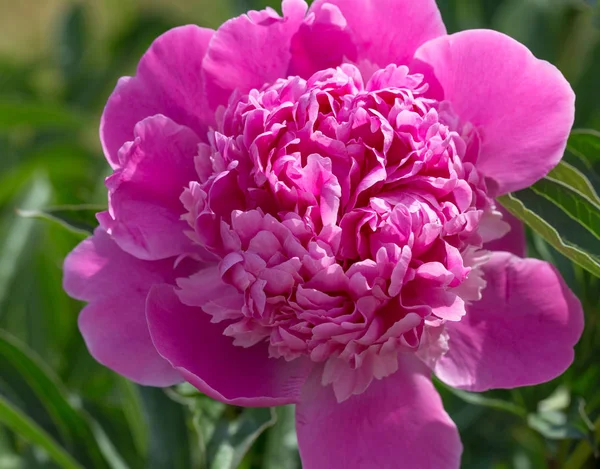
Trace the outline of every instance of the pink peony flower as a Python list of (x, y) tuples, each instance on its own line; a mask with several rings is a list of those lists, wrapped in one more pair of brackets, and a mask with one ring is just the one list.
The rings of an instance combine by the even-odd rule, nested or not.
[(473, 391), (529, 385), (552, 379), (568, 368), (583, 325), (581, 306), (551, 264), (524, 257), (523, 228), (499, 209), (494, 197), (523, 188), (543, 177), (561, 158), (573, 120), (575, 95), (556, 68), (535, 58), (525, 47), (497, 31), (476, 30), (447, 35), (434, 0), (316, 0), (309, 10), (303, 0), (283, 0), (283, 18), (271, 9), (234, 18), (215, 31), (193, 26), (178, 27), (158, 38), (141, 60), (135, 77), (121, 79), (107, 104), (101, 123), (102, 144), (114, 174), (107, 179), (109, 210), (98, 215), (100, 227), (66, 258), (64, 285), (69, 295), (88, 302), (78, 321), (90, 351), (97, 360), (134, 381), (163, 387), (187, 380), (209, 396), (235, 405), (264, 406), (296, 403), (298, 436), (304, 468), (403, 468), (442, 469), (459, 467), (461, 439), (431, 382), (431, 372), (450, 386)]

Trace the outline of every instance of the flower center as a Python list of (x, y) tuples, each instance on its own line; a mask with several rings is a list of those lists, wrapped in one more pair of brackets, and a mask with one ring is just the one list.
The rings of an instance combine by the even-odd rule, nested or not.
[(427, 86), (421, 75), (411, 74), (406, 67), (390, 66), (375, 73), (365, 85), (357, 67), (346, 65), (317, 73), (307, 80), (292, 77), (232, 99), (210, 139), (211, 145), (202, 146), (197, 161), (199, 179), (182, 195), (195, 240), (218, 258), (221, 280), (233, 288), (230, 306), (203, 308), (217, 321), (230, 321), (226, 331), (238, 346), (249, 346), (268, 340), (272, 356), (292, 360), (307, 354), (315, 362), (325, 362), (324, 383), (333, 383), (338, 400), (363, 391), (373, 381), (396, 371), (399, 351), (415, 351), (425, 360), (436, 360), (444, 351), (444, 321), (458, 321), (465, 313), (465, 302), (476, 300), (485, 284), (475, 268), (485, 260), (479, 228), (481, 221), (493, 215), (493, 202), (486, 194), (485, 183), (474, 168), (478, 147), (477, 133), (453, 114), (449, 104), (426, 98)]

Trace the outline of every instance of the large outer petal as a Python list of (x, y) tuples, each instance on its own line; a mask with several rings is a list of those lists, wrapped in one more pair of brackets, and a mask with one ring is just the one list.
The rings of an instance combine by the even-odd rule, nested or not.
[(220, 105), (226, 105), (231, 94), (235, 90), (245, 93), (254, 88), (260, 88), (265, 84), (286, 77), (291, 57), (290, 44), (292, 38), (304, 18), (307, 6), (303, 0), (283, 0), (283, 18), (278, 16), (273, 10), (254, 12), (229, 20), (218, 29), (211, 41), (203, 65), (205, 86), (210, 106), (214, 109)]
[(413, 70), (425, 72), (431, 82), (434, 75), (438, 83), (432, 89), (438, 99), (442, 98), (449, 101), (460, 118), (465, 122), (470, 122), (478, 128), (482, 141), (481, 151), (477, 164), (479, 170), (497, 183), (498, 195), (527, 187), (547, 174), (561, 160), (574, 119), (574, 94), (568, 82), (553, 65), (535, 58), (526, 47), (507, 36), (491, 30), (470, 30), (431, 40), (417, 50)]
[(223, 335), (224, 326), (210, 323), (210, 316), (198, 308), (182, 305), (172, 287), (165, 285), (154, 286), (148, 297), (147, 316), (151, 335), (157, 349), (187, 380), (205, 394), (220, 401), (243, 406), (271, 406), (293, 403), (297, 401), (303, 384), (310, 370), (310, 365), (304, 358), (287, 363), (282, 359), (269, 358), (267, 345), (263, 343), (249, 348), (236, 347), (232, 343), (232, 339)]
[(113, 167), (118, 166), (118, 152), (124, 143), (132, 140), (135, 125), (144, 118), (158, 114), (163, 114), (179, 124), (188, 126), (203, 139), (214, 118), (213, 114), (206, 105), (201, 78), (201, 69), (205, 53), (214, 31), (192, 25), (172, 29), (156, 39), (139, 63), (135, 77), (125, 77), (121, 78), (108, 101), (101, 119), (100, 134), (106, 158)]
[(64, 264), (64, 288), (71, 297), (89, 302), (79, 315), (79, 326), (90, 353), (97, 361), (132, 380), (144, 385), (167, 386), (183, 381), (181, 375), (175, 370), (157, 352), (151, 340), (145, 316), (145, 303), (147, 294), (153, 284), (173, 281), (173, 261), (148, 262), (139, 260), (122, 251), (106, 233), (98, 228), (93, 236), (82, 242), (67, 257)]
[(171, 257), (193, 250), (192, 241), (184, 234), (189, 224), (179, 219), (185, 210), (180, 200), (181, 193), (196, 176), (194, 165), (194, 157), (198, 152), (199, 137), (187, 127), (180, 126), (164, 116), (158, 115), (143, 120), (135, 126), (134, 141), (125, 145), (119, 153), (120, 166), (106, 182), (110, 195), (109, 211), (99, 215), (100, 223), (113, 238), (121, 248), (140, 259), (153, 260)]
[[(313, 13), (318, 20), (322, 15), (323, 9), (328, 10), (327, 15), (334, 18), (338, 15), (331, 15), (331, 4), (338, 8), (345, 20), (345, 36), (339, 34), (331, 35), (342, 23), (337, 19), (333, 28), (326, 28), (323, 21), (318, 21), (317, 27), (312, 29), (312, 34), (304, 34), (303, 42), (307, 48), (302, 52), (303, 59), (295, 58), (296, 63), (300, 61), (305, 64), (302, 69), (303, 75), (316, 72), (318, 67), (339, 65), (339, 63), (323, 64), (320, 55), (324, 46), (330, 58), (335, 57), (330, 44), (334, 39), (341, 56), (358, 63), (368, 62), (382, 69), (391, 64), (405, 65), (410, 62), (417, 48), (430, 39), (446, 35), (446, 30), (435, 0), (315, 0), (309, 11), (309, 15)], [(311, 56), (315, 57), (313, 70), (306, 66)], [(296, 50), (295, 54), (300, 54), (302, 50)]]
[(442, 402), (429, 377), (429, 370), (412, 355), (401, 355), (399, 371), (384, 379), (373, 382), (363, 394), (351, 397), (342, 403), (337, 403), (331, 386), (321, 386), (320, 373), (314, 373), (304, 387), (300, 403), (297, 407), (297, 427), (300, 450), (304, 469), (455, 469), (459, 467), (462, 447), (457, 429), (445, 411)]
[(508, 388), (537, 384), (554, 378), (566, 370), (573, 360), (574, 353), (573, 348), (583, 331), (583, 315), (580, 302), (568, 288), (553, 266), (543, 261), (532, 259), (521, 259), (508, 253), (494, 253), (489, 262), (483, 267), (487, 284), (481, 300), (470, 307), (465, 317), (459, 322), (446, 324), (449, 337), (449, 351), (438, 363), (435, 369), (436, 375), (449, 385), (472, 391), (482, 391), (493, 388)]

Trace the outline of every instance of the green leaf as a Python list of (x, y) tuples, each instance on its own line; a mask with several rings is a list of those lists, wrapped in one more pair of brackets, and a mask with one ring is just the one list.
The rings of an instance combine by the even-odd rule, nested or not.
[[(237, 469), (254, 442), (266, 429), (273, 426), (277, 420), (276, 409), (254, 408), (245, 409), (226, 405), (201, 394), (189, 385), (184, 384), (177, 387), (176, 399), (188, 405), (194, 414), (193, 423), (199, 437), (200, 457), (200, 468), (205, 469)], [(284, 469), (296, 467), (277, 464), (277, 469)], [(286, 429), (290, 421), (282, 422)], [(269, 468), (264, 463), (261, 467)], [(293, 407), (291, 411), (293, 420)]]
[[(529, 226), (546, 241), (562, 254), (594, 275), (600, 278), (600, 256), (581, 247), (586, 246), (596, 250), (600, 248), (600, 244), (592, 234), (580, 225), (573, 223), (572, 219), (550, 202), (530, 189), (526, 189), (515, 193), (508, 194), (498, 198), (499, 202), (514, 215)], [(548, 214), (543, 218), (542, 213)]]
[[(111, 469), (117, 469), (125, 466), (132, 469), (139, 469), (146, 468), (147, 454), (140, 453), (135, 442), (132, 428), (125, 415), (124, 408), (130, 404), (117, 392), (119, 377), (113, 374), (112, 387), (94, 398), (85, 396), (83, 400), (88, 421), (104, 458)], [(142, 413), (145, 425), (148, 425)], [(92, 376), (97, 373), (91, 372)]]
[(600, 162), (600, 132), (590, 129), (577, 129), (572, 131), (567, 144), (567, 148), (570, 152), (593, 165)]
[[(531, 188), (536, 194), (540, 195), (553, 203), (569, 216), (576, 222), (582, 225), (600, 240), (600, 206), (584, 194), (562, 182), (547, 177), (534, 184)], [(551, 216), (554, 214), (547, 214)]]
[(30, 210), (20, 209), (16, 212), (22, 217), (51, 221), (57, 223), (71, 232), (84, 235), (91, 235), (98, 224), (94, 215), (107, 208), (101, 205), (71, 205), (65, 206), (50, 207), (40, 210)]
[[(13, 279), (35, 228), (33, 220), (21, 219), (17, 217), (13, 221), (10, 217), (6, 219), (6, 233), (3, 240), (0, 237), (0, 306), (2, 306), (11, 287)], [(50, 199), (51, 193), (51, 188), (46, 178), (38, 175), (31, 179), (30, 187), (20, 205), (25, 209), (30, 210), (37, 210), (46, 205)], [(3, 312), (0, 309), (0, 318)]]
[(162, 389), (138, 386), (147, 419), (147, 424), (150, 431), (149, 449), (147, 469), (188, 469), (193, 466), (190, 461), (190, 450), (186, 420), (185, 407), (171, 400)]
[(214, 435), (217, 425), (227, 408), (227, 405), (199, 393), (199, 391), (187, 383), (177, 386), (177, 391), (182, 403), (188, 404), (193, 414), (193, 424), (199, 439), (198, 444), (200, 451), (201, 467), (205, 469), (209, 467), (208, 446)]
[(448, 391), (466, 403), (477, 406), (486, 407), (511, 413), (520, 417), (525, 417), (527, 414), (526, 409), (510, 402), (499, 399), (487, 397), (484, 393), (473, 393), (454, 388), (446, 385), (438, 379), (434, 378), (434, 383), (439, 387)]
[(74, 422), (77, 418), (71, 411), (71, 407), (67, 400), (66, 393), (60, 389), (56, 379), (53, 375), (52, 371), (23, 344), (3, 330), (0, 330), (0, 353), (1, 363), (15, 368), (31, 390), (39, 397), (65, 441), (72, 445), (73, 436), (70, 428), (76, 426)]
[(277, 418), (276, 424), (267, 433), (267, 441), (265, 454), (262, 467), (265, 469), (300, 469), (301, 465), (298, 452), (298, 444), (295, 425), (295, 406), (289, 405), (276, 408)]
[(600, 199), (589, 179), (580, 171), (576, 168), (563, 160), (548, 174), (547, 178), (552, 180), (559, 181), (582, 194), (596, 204), (600, 206)]
[(41, 448), (63, 469), (85, 469), (76, 461), (49, 435), (33, 421), (13, 406), (0, 395), (0, 422), (19, 435), (30, 443)]
[(95, 440), (109, 464), (112, 469), (128, 469), (127, 465), (101, 426), (97, 422), (90, 418), (91, 427)]
[(268, 428), (274, 425), (277, 417), (274, 408), (244, 408), (238, 417), (230, 420), (222, 418), (217, 424), (212, 437), (207, 446), (207, 455), (208, 469), (237, 469), (245, 455), (259, 436)]
[(23, 378), (48, 413), (63, 439), (69, 447), (73, 447), (78, 453), (84, 453), (85, 457), (96, 467), (101, 468), (107, 467), (92, 431), (80, 410), (76, 409), (70, 401), (66, 391), (52, 371), (45, 363), (22, 343), (4, 331), (0, 330), (0, 363), (8, 364), (18, 372), (19, 376)]
[(19, 128), (50, 129), (75, 130), (84, 127), (88, 120), (75, 111), (59, 104), (28, 100), (17, 100), (9, 98), (0, 98), (0, 131), (12, 130)]
[(148, 450), (148, 430), (146, 422), (144, 418), (142, 401), (138, 387), (132, 382), (125, 378), (119, 377), (118, 383), (121, 391), (123, 406), (123, 411), (135, 444), (138, 454), (146, 455)]

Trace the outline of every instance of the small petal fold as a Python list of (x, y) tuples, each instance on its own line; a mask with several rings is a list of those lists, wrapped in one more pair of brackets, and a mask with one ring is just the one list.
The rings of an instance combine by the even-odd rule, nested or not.
[(108, 101), (101, 119), (100, 134), (105, 155), (112, 167), (118, 167), (119, 161), (118, 153), (123, 144), (133, 139), (135, 125), (145, 118), (158, 114), (163, 114), (179, 124), (189, 127), (200, 136), (205, 136), (209, 126), (214, 120), (214, 114), (206, 105), (201, 76), (201, 69), (206, 49), (215, 31), (193, 25), (188, 25), (172, 29), (156, 39), (140, 61), (135, 76), (121, 78)]
[(311, 366), (309, 361), (302, 358), (291, 362), (280, 359), (269, 358), (267, 344), (263, 343), (247, 348), (233, 346), (232, 339), (223, 335), (224, 326), (210, 323), (211, 317), (199, 308), (182, 305), (173, 288), (168, 285), (155, 285), (149, 295), (147, 305), (147, 315), (151, 336), (158, 351), (164, 357), (192, 384), (205, 394), (220, 401), (236, 405), (255, 407), (262, 407), (288, 404), (297, 402), (301, 388), (307, 377)]
[(219, 105), (226, 105), (234, 90), (244, 93), (286, 76), (291, 58), (290, 46), (291, 40), (304, 18), (308, 5), (302, 0), (283, 0), (283, 17), (279, 16), (274, 10), (270, 9), (239, 16), (228, 21), (219, 28), (210, 43), (203, 65), (203, 76), (210, 107), (215, 110)]
[(192, 242), (185, 233), (188, 224), (180, 219), (186, 210), (180, 201), (180, 196), (190, 180), (195, 178), (194, 156), (198, 153), (199, 138), (191, 129), (178, 125), (163, 115), (157, 115), (143, 120), (135, 126), (133, 142), (126, 144), (119, 153), (119, 168), (105, 181), (109, 191), (109, 211), (99, 214), (98, 218), (102, 227), (108, 232), (122, 249), (141, 259), (154, 260), (177, 256), (194, 250)]
[(306, 77), (325, 68), (338, 66), (343, 62), (349, 61), (357, 64), (368, 76), (379, 68), (384, 68), (390, 64), (407, 65), (411, 60), (417, 48), (430, 39), (445, 35), (446, 31), (441, 15), (434, 0), (422, 0), (418, 1), (406, 0), (317, 0), (312, 4), (306, 19), (293, 43), (294, 54), (292, 72)]

